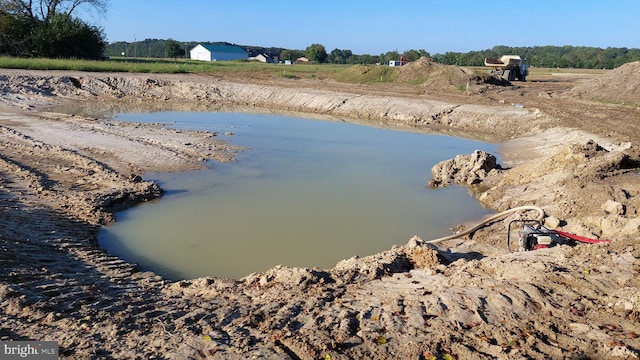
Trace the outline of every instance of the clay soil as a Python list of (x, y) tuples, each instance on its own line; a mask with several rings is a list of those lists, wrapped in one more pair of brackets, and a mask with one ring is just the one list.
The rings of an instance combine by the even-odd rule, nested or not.
[[(640, 357), (640, 123), (639, 96), (640, 62), (609, 71), (560, 71), (536, 69), (524, 83), (503, 84), (474, 74), (473, 70), (441, 66), (424, 59), (403, 68), (397, 82), (369, 84), (348, 83), (322, 78), (281, 78), (260, 74), (188, 75), (120, 74), (0, 70), (0, 340), (58, 340), (61, 358), (78, 359), (555, 359), (632, 359)], [(345, 259), (331, 269), (278, 267), (237, 280), (211, 277), (173, 282), (110, 255), (97, 245), (97, 230), (115, 221), (114, 212), (162, 196), (162, 188), (143, 179), (149, 171), (183, 171), (201, 168), (205, 161), (232, 161), (238, 149), (225, 134), (180, 130), (166, 124), (121, 123), (81, 112), (74, 115), (50, 110), (55, 106), (80, 105), (94, 114), (131, 109), (218, 110), (294, 113), (419, 132), (448, 134), (498, 143), (500, 164), (491, 164), (488, 154), (464, 154), (441, 162), (426, 181), (435, 186), (466, 186), (482, 205), (497, 212), (525, 205), (543, 208), (547, 227), (609, 242), (590, 244), (568, 241), (546, 249), (511, 253), (506, 246), (508, 222), (533, 216), (530, 212), (516, 212), (460, 238), (432, 244), (411, 234), (387, 251), (370, 257)], [(482, 219), (470, 219), (455, 230), (462, 231)]]

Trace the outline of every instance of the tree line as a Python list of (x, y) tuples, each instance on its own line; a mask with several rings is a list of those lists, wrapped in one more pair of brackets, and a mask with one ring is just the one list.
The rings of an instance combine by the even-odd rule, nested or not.
[(5, 55), (24, 57), (71, 58), (99, 59), (103, 53), (106, 43), (105, 37), (101, 28), (90, 25), (73, 14), (81, 7), (90, 8), (100, 13), (106, 11), (107, 0), (0, 0), (0, 54)]
[(530, 65), (538, 67), (555, 68), (604, 68), (609, 69), (617, 67), (625, 63), (640, 60), (640, 49), (634, 48), (617, 48), (609, 47), (605, 49), (593, 47), (573, 46), (545, 46), (523, 47), (496, 46), (490, 49), (467, 52), (450, 52), (432, 55), (424, 49), (417, 50), (413, 49), (402, 52), (395, 50), (377, 55), (365, 54), (354, 54), (351, 50), (343, 49), (334, 49), (328, 52), (322, 44), (312, 44), (304, 50), (241, 45), (224, 42), (178, 42), (174, 40), (147, 39), (143, 41), (131, 42), (115, 42), (107, 45), (106, 54), (113, 56), (127, 56), (150, 57), (188, 57), (190, 49), (200, 44), (235, 45), (240, 46), (248, 52), (250, 57), (262, 54), (281, 60), (295, 60), (301, 57), (305, 57), (317, 63), (344, 64), (386, 64), (392, 60), (399, 60), (403, 57), (409, 61), (414, 61), (422, 57), (430, 57), (436, 62), (449, 65), (468, 66), (483, 66), (485, 58), (489, 57), (498, 58), (502, 56), (515, 54), (527, 59)]
[(518, 55), (528, 60), (529, 64), (536, 67), (553, 68), (588, 68), (595, 69), (600, 68), (611, 69), (622, 65), (626, 63), (640, 60), (640, 48), (617, 48), (609, 47), (605, 49), (593, 47), (575, 46), (545, 46), (523, 47), (496, 46), (491, 49), (464, 53), (456, 52), (448, 52), (444, 54), (437, 54), (433, 56), (434, 61), (445, 64), (464, 66), (484, 66), (484, 59), (489, 57), (498, 58), (503, 55)]
[(163, 58), (177, 58), (181, 57), (188, 58), (190, 50), (199, 44), (226, 45), (233, 45), (241, 47), (248, 52), (250, 58), (262, 54), (284, 61), (289, 60), (294, 61), (299, 58), (305, 57), (312, 61), (319, 63), (344, 64), (364, 64), (387, 63), (391, 60), (399, 60), (401, 56), (406, 58), (410, 61), (414, 61), (424, 56), (431, 56), (424, 50), (409, 50), (402, 53), (391, 51), (378, 55), (363, 54), (365, 55), (354, 54), (351, 50), (335, 49), (328, 53), (322, 44), (312, 44), (303, 50), (274, 47), (266, 47), (246, 45), (241, 45), (225, 42), (198, 42), (192, 41), (182, 42), (171, 39), (147, 39), (140, 41), (128, 42), (120, 41), (107, 44), (105, 54), (109, 56), (117, 56)]

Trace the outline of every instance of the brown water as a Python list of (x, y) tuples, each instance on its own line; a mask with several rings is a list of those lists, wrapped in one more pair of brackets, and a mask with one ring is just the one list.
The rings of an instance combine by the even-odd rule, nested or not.
[(121, 120), (175, 123), (175, 127), (235, 133), (228, 141), (250, 148), (239, 154), (237, 161), (229, 164), (212, 163), (209, 170), (177, 174), (147, 174), (145, 178), (157, 181), (168, 192), (160, 201), (136, 207), (118, 214), (118, 223), (101, 231), (100, 244), (112, 253), (171, 279), (217, 276), (238, 278), (279, 265), (330, 268), (340, 260), (356, 255), (365, 256), (405, 243), (415, 234), (426, 240), (450, 234), (449, 228), (489, 213), (460, 187), (432, 190), (426, 187), (431, 167), (440, 161), (478, 149), (495, 152), (496, 145), (443, 136), (386, 130), (346, 123), (292, 118), (283, 116), (230, 113), (187, 113), (163, 112), (148, 114), (121, 114), (116, 117)]

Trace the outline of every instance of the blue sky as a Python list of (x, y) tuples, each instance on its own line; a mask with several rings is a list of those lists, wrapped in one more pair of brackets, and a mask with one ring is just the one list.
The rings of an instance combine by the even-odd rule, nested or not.
[(328, 52), (336, 48), (351, 51), (356, 54), (378, 54), (396, 50), (423, 49), (432, 54), (450, 51), (461, 52), (487, 49), (496, 45), (519, 46), (567, 45), (578, 46), (640, 48), (640, 0), (534, 0), (528, 1), (474, 0), (401, 0), (397, 1), (359, 0), (328, 0), (318, 1), (296, 0), (181, 0), (110, 0), (109, 10), (102, 17), (90, 12), (79, 14), (91, 23), (103, 27), (109, 42), (172, 38), (179, 41), (224, 41), (239, 44), (304, 50), (308, 46), (315, 43), (323, 44)]

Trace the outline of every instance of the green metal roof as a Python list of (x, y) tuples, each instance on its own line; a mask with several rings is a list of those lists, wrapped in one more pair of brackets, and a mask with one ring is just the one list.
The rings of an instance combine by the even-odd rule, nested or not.
[(248, 52), (238, 46), (231, 45), (227, 45), (199, 44), (208, 50), (213, 53), (215, 52), (222, 53), (234, 53), (245, 54)]

